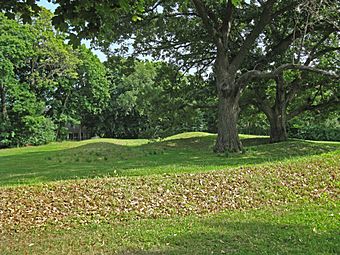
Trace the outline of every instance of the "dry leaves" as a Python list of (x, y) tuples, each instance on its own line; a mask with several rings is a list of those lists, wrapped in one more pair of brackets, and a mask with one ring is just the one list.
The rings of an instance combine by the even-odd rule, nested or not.
[(340, 157), (335, 154), (325, 160), (321, 157), (315, 158), (309, 162), (281, 163), (263, 166), (242, 168), (225, 171), (196, 174), (166, 175), (158, 176), (114, 178), (61, 182), (47, 185), (0, 188), (0, 231), (19, 230), (44, 226), (51, 223), (66, 229), (73, 224), (81, 224), (107, 222), (114, 220), (123, 220), (130, 217), (139, 218), (152, 218), (167, 217), (177, 215), (202, 214), (219, 212), (225, 210), (237, 209), (258, 208), (264, 206), (273, 206), (308, 200), (318, 200), (322, 199), (335, 200), (339, 198), (339, 189)]

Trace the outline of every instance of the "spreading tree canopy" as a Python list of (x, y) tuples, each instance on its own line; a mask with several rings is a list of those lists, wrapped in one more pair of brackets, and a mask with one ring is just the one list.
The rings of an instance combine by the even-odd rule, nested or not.
[[(53, 0), (58, 4), (53, 21), (56, 26), (65, 31), (69, 31), (71, 41), (76, 42), (83, 38), (92, 39), (98, 44), (108, 48), (114, 42), (122, 43), (121, 50), (131, 50), (123, 44), (127, 42), (132, 45), (136, 54), (145, 54), (174, 63), (183, 71), (193, 69), (200, 73), (213, 73), (217, 90), (218, 101), (218, 134), (215, 146), (216, 152), (233, 151), (238, 152), (243, 148), (238, 136), (237, 125), (240, 97), (249, 82), (256, 78), (266, 76), (270, 73), (275, 76), (285, 70), (290, 69), (303, 69), (299, 63), (274, 63), (281, 65), (269, 70), (265, 68), (270, 63), (264, 63), (274, 56), (279, 56), (297, 38), (302, 38), (301, 43), (296, 49), (302, 48), (309, 28), (304, 26), (304, 22), (282, 22), (296, 15), (307, 16), (307, 20), (318, 20), (312, 15), (318, 15), (332, 25), (336, 24), (336, 18), (333, 11), (327, 11), (331, 1), (322, 1), (321, 6), (326, 12), (314, 12), (320, 5), (320, 1), (312, 0), (250, 0), (246, 1), (236, 0), (187, 0), (183, 1), (167, 0), (143, 0), (137, 1), (123, 0), (111, 1), (103, 0), (93, 1), (89, 0), (79, 1)], [(303, 14), (301, 9), (311, 9)], [(273, 25), (278, 26), (270, 30)], [(12, 1), (14, 7), (16, 1)]]
[(149, 53), (175, 62), (183, 68), (196, 68), (206, 72), (211, 66), (215, 76), (219, 100), (218, 111), (218, 135), (214, 151), (221, 152), (228, 150), (233, 151), (240, 151), (242, 147), (237, 130), (237, 121), (239, 110), (239, 99), (246, 82), (239, 80), (241, 69), (260, 35), (272, 21), (281, 17), (299, 5), (300, 1), (291, 0), (287, 1), (272, 0), (243, 2), (239, 1), (204, 1), (200, 0), (184, 1), (169, 1), (148, 0), (125, 12), (126, 8), (117, 8), (116, 2), (98, 1), (83, 1), (79, 2), (57, 1), (59, 5), (56, 11), (55, 24), (64, 29), (71, 28), (75, 35), (86, 38), (93, 37), (100, 44), (105, 45), (109, 42), (132, 39), (134, 47), (138, 53)]

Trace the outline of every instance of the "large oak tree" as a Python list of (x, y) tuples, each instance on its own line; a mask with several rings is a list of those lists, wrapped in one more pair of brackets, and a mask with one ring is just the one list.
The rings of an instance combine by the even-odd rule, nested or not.
[(194, 0), (190, 1), (154, 0), (143, 1), (143, 5), (138, 5), (130, 11), (119, 11), (119, 2), (104, 1), (88, 1), (75, 2), (63, 1), (55, 1), (60, 4), (56, 11), (55, 24), (64, 29), (71, 28), (72, 37), (95, 38), (98, 43), (104, 45), (113, 42), (131, 40), (137, 53), (147, 53), (175, 62), (182, 68), (195, 68), (199, 70), (212, 70), (215, 77), (219, 100), (218, 107), (218, 135), (214, 151), (221, 152), (228, 150), (237, 152), (243, 148), (238, 136), (237, 123), (239, 108), (239, 99), (246, 82), (239, 76), (245, 71), (241, 70), (249, 54), (265, 27), (274, 20), (279, 18), (289, 10), (293, 9), (301, 2), (296, 0), (285, 1), (275, 0), (242, 2), (233, 0), (223, 1)]

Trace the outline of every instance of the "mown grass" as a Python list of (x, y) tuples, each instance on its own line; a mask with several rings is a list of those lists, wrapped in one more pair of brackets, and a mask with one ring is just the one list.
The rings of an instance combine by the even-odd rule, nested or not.
[(104, 139), (79, 142), (56, 143), (45, 146), (0, 150), (0, 231), (0, 255), (19, 254), (129, 254), (150, 255), (206, 254), (340, 254), (340, 156), (339, 143), (331, 143), (294, 140), (278, 144), (269, 144), (266, 137), (242, 136), (246, 149), (246, 154), (215, 155), (211, 151), (215, 136), (204, 133), (185, 133), (161, 141)]
[(10, 236), (0, 236), (0, 253), (4, 255), (27, 254), (135, 254), (143, 255), (152, 254), (156, 255), (165, 254), (169, 255), (192, 254), (288, 254), (335, 254), (339, 254), (340, 250), (339, 212), (338, 203), (331, 205), (312, 205), (279, 207), (274, 209), (251, 210), (245, 211), (232, 211), (200, 217), (194, 216), (153, 219), (132, 220), (123, 222), (108, 224), (101, 224), (79, 225), (75, 228), (59, 230), (49, 227), (45, 229), (19, 233), (14, 233)]
[(268, 144), (268, 138), (264, 137), (250, 136), (245, 135), (241, 136), (246, 152), (242, 154), (216, 155), (212, 151), (215, 135), (204, 133), (186, 133), (174, 136), (161, 141), (154, 141), (142, 139), (136, 140), (101, 139), (78, 142), (69, 142), (55, 143), (43, 146), (0, 150), (0, 186), (7, 185), (34, 184), (60, 180), (118, 176), (133, 176), (159, 174), (201, 172), (213, 170), (232, 168), (248, 165), (282, 161), (330, 152), (340, 148), (340, 143), (318, 142), (319, 143), (297, 140), (293, 140), (278, 144)]

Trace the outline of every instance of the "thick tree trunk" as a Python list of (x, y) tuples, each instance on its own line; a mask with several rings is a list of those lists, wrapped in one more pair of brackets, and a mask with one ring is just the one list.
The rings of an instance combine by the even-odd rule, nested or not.
[(242, 149), (242, 145), (238, 136), (237, 123), (239, 111), (238, 98), (231, 97), (227, 97), (221, 92), (219, 92), (218, 118), (218, 134), (215, 146), (214, 151), (219, 153), (227, 151), (234, 152), (240, 152)]
[(286, 127), (286, 122), (285, 113), (281, 111), (279, 112), (276, 110), (274, 114), (272, 114), (269, 120), (270, 124), (270, 142), (273, 143), (277, 142), (286, 141), (288, 138)]
[(234, 75), (228, 72), (229, 68), (226, 54), (220, 52), (217, 57), (215, 64), (215, 69), (216, 83), (218, 94), (219, 101), (218, 108), (218, 132), (215, 146), (214, 151), (220, 153), (228, 151), (233, 152), (240, 152), (242, 149), (242, 145), (238, 136), (237, 123), (239, 111), (239, 102), (240, 92), (238, 88), (235, 83)]
[(260, 111), (264, 112), (267, 118), (270, 125), (270, 142), (272, 143), (284, 141), (288, 140), (287, 128), (286, 130), (287, 124), (287, 102), (286, 98), (285, 85), (282, 74), (276, 78), (276, 95), (274, 104), (272, 107), (263, 95), (264, 92), (255, 89), (254, 100), (255, 98), (256, 105)]
[(1, 81), (0, 86), (0, 92), (1, 108), (1, 114), (0, 116), (3, 121), (7, 120), (8, 118), (7, 108), (6, 103), (6, 93), (5, 88), (3, 82), (4, 81)]
[(286, 127), (286, 101), (285, 84), (283, 76), (283, 74), (280, 75), (275, 78), (276, 82), (276, 93), (275, 104), (270, 115), (269, 114), (270, 130), (270, 142), (274, 143), (275, 142), (279, 142), (287, 140), (288, 138)]

